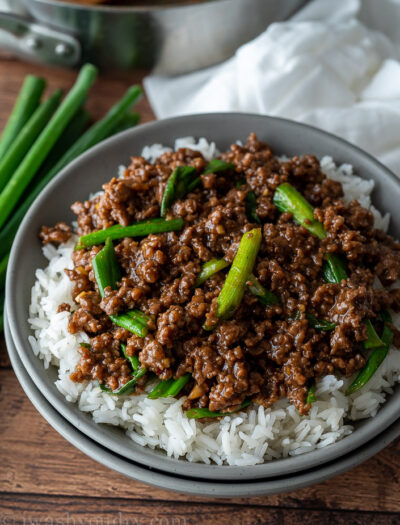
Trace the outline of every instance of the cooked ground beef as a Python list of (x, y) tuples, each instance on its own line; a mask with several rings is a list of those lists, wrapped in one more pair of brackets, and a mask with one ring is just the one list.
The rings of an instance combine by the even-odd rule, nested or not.
[(39, 236), (41, 240), (44, 245), (49, 243), (58, 244), (65, 243), (70, 239), (71, 235), (71, 227), (63, 222), (59, 222), (53, 227), (43, 226), (40, 231)]
[[(102, 246), (74, 251), (74, 270), (65, 270), (74, 283), (73, 292), (76, 308), (70, 317), (69, 328), (72, 333), (83, 331), (91, 337), (91, 348), (81, 347), (82, 358), (71, 378), (75, 381), (95, 378), (113, 390), (128, 382), (130, 373), (127, 360), (121, 356), (120, 343), (125, 343), (127, 356), (137, 355), (142, 365), (162, 379), (177, 378), (188, 372), (193, 376), (183, 392), (189, 395), (185, 406), (207, 407), (211, 410), (233, 411), (248, 397), (267, 408), (284, 395), (304, 414), (311, 408), (306, 402), (308, 390), (315, 378), (334, 373), (349, 376), (365, 365), (362, 343), (368, 336), (364, 319), (375, 320), (383, 308), (400, 309), (400, 289), (373, 289), (373, 280), (377, 276), (385, 287), (391, 285), (400, 277), (400, 244), (384, 233), (374, 229), (372, 213), (355, 202), (344, 204), (342, 185), (324, 176), (316, 158), (310, 155), (281, 162), (253, 133), (243, 147), (235, 144), (220, 158), (235, 165), (237, 170), (203, 175), (207, 163), (200, 153), (187, 149), (165, 153), (153, 165), (141, 157), (135, 157), (121, 179), (114, 178), (103, 186), (104, 194), (82, 203), (77, 201), (72, 207), (77, 216), (79, 236), (117, 224), (125, 225), (160, 215), (160, 205), (167, 179), (177, 165), (194, 165), (203, 185), (172, 205), (166, 218), (183, 217), (183, 231), (149, 235), (141, 239), (126, 238), (113, 242), (123, 276), (116, 290), (106, 289), (105, 298), (100, 297), (91, 262)], [(247, 291), (239, 308), (231, 319), (219, 322), (212, 332), (201, 327), (216, 322), (217, 297), (223, 285), (227, 269), (212, 276), (200, 287), (193, 287), (203, 264), (212, 258), (223, 258), (232, 263), (243, 234), (258, 225), (249, 222), (246, 212), (246, 193), (251, 190), (255, 193), (263, 237), (253, 273), (264, 286), (280, 298), (280, 304), (266, 307)], [(283, 182), (289, 182), (316, 207), (315, 218), (322, 222), (329, 235), (321, 241), (294, 221), (290, 213), (279, 213), (272, 200), (275, 189)], [(149, 334), (143, 339), (113, 324), (108, 317), (135, 308), (154, 318)], [(325, 253), (339, 254), (347, 261), (349, 278), (340, 284), (328, 284), (323, 281), (322, 270)], [(42, 242), (63, 242), (71, 235), (67, 226), (59, 224), (54, 228), (43, 228), (41, 234)], [(338, 324), (333, 331), (318, 331), (310, 326), (305, 313)]]

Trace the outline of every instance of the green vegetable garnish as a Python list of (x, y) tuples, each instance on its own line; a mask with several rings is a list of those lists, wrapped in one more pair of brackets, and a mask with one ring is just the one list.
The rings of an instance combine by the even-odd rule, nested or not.
[(261, 229), (257, 228), (244, 234), (240, 242), (238, 250), (226, 278), (225, 282), (217, 299), (217, 317), (220, 319), (228, 319), (233, 315), (239, 306), (243, 297), (246, 287), (246, 283), (253, 269), (259, 249), (261, 241)]
[[(105, 297), (105, 288), (110, 287), (114, 290), (117, 282), (121, 279), (121, 274), (112, 241), (108, 238), (104, 247), (92, 260), (92, 264), (96, 280), (101, 297)], [(134, 333), (140, 337), (145, 337), (148, 332), (148, 324), (151, 318), (138, 310), (133, 310), (117, 315), (111, 315), (110, 318), (114, 324)]]
[(254, 223), (261, 224), (261, 221), (257, 214), (256, 210), (257, 208), (256, 196), (254, 192), (250, 191), (246, 193), (245, 202), (246, 214), (249, 221)]
[(83, 249), (95, 245), (104, 243), (108, 239), (115, 240), (127, 237), (142, 237), (150, 234), (182, 230), (185, 221), (181, 218), (177, 218), (169, 220), (162, 218), (154, 218), (147, 220), (132, 224), (128, 226), (115, 225), (103, 230), (96, 231), (80, 237), (76, 249)]
[(222, 417), (233, 414), (245, 408), (251, 404), (251, 400), (246, 400), (248, 401), (244, 401), (238, 409), (232, 412), (225, 412), (211, 411), (207, 408), (193, 408), (186, 411), (187, 418), (194, 419), (207, 418)]
[(388, 311), (381, 312), (381, 317), (385, 324), (383, 329), (381, 341), (382, 341), (382, 346), (373, 350), (368, 359), (363, 369), (359, 373), (353, 382), (347, 390), (345, 395), (350, 395), (362, 388), (371, 378), (381, 365), (387, 354), (392, 343), (394, 335), (388, 324), (392, 324), (392, 319)]
[(292, 186), (288, 183), (283, 183), (276, 188), (273, 198), (273, 201), (277, 208), (282, 212), (288, 212), (292, 214), (296, 222), (297, 222), (306, 228), (320, 239), (326, 238), (327, 234), (322, 224), (314, 218), (314, 210), (311, 204)]
[(188, 191), (188, 187), (196, 172), (196, 169), (192, 166), (178, 166), (171, 174), (168, 179), (166, 185), (162, 199), (160, 213), (161, 217), (165, 217), (168, 210), (176, 200), (183, 198)]
[(33, 75), (28, 75), (25, 79), (13, 109), (2, 134), (0, 140), (0, 159), (7, 151), (39, 105), (41, 97), (46, 87), (46, 83), (44, 79)]
[(150, 399), (154, 399), (170, 397), (175, 397), (183, 388), (187, 384), (191, 377), (191, 373), (188, 373), (177, 379), (171, 379), (160, 381), (154, 389), (149, 393), (148, 398)]
[(75, 84), (32, 146), (7, 183), (0, 195), (0, 228), (4, 224), (14, 208), (22, 194), (35, 175), (56, 142), (68, 124), (72, 119), (86, 98), (87, 94), (97, 75), (97, 70), (94, 66), (87, 64), (81, 70)]
[(195, 287), (199, 287), (209, 278), (216, 273), (229, 266), (229, 262), (228, 262), (223, 259), (212, 259), (205, 263), (204, 263), (195, 283)]

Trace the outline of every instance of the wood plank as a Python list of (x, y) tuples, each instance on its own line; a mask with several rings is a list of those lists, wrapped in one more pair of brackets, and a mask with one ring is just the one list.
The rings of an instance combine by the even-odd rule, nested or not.
[(233, 514), (231, 504), (188, 503), (184, 504), (165, 502), (137, 501), (133, 504), (128, 500), (116, 498), (112, 499), (88, 498), (58, 498), (43, 496), (5, 494), (0, 496), (0, 523), (3, 516), (3, 523), (22, 524), (84, 524), (89, 523), (104, 524), (201, 525), (213, 523), (220, 525), (238, 524), (243, 525), (255, 525), (260, 524), (281, 525), (305, 522), (309, 525), (318, 525), (325, 523), (344, 525), (394, 525), (399, 523), (399, 515), (379, 512), (374, 514), (350, 511), (311, 511), (303, 509), (263, 508), (247, 505), (235, 509)]
[[(0, 131), (5, 124), (25, 76), (29, 73), (45, 77), (48, 81), (47, 93), (56, 88), (67, 90), (71, 87), (76, 77), (76, 71), (49, 68), (49, 67), (24, 63), (15, 61), (0, 60)], [(93, 87), (88, 98), (87, 107), (94, 119), (101, 118), (106, 112), (123, 94), (130, 84), (142, 83), (143, 73), (139, 72), (128, 72), (104, 76), (100, 75)], [(142, 115), (142, 123), (154, 119), (154, 115), (145, 96), (134, 108)]]
[[(80, 452), (58, 435), (34, 409), (19, 385), (12, 371), (0, 369), (0, 413), (8, 416), (0, 418), (0, 492), (47, 494), (54, 495), (109, 498), (115, 496), (137, 500), (205, 501), (204, 499), (173, 493), (150, 487), (144, 484), (132, 481), (98, 464)], [(400, 512), (400, 485), (398, 477), (400, 470), (400, 439), (378, 455), (350, 472), (318, 485), (287, 494), (251, 498), (252, 504), (262, 506), (281, 506), (286, 508), (335, 509), (362, 510)], [(235, 499), (236, 504), (248, 503), (248, 499)]]
[(0, 337), (0, 369), (5, 369), (3, 368), (9, 369), (11, 366), (7, 351), (5, 342), (3, 337), (1, 335)]

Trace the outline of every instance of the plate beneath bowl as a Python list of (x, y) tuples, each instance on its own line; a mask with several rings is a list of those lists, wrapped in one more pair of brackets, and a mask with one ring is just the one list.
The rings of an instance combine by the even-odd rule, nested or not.
[(345, 455), (369, 441), (397, 420), (400, 395), (399, 386), (374, 418), (358, 423), (353, 433), (335, 444), (300, 455), (249, 467), (205, 465), (169, 458), (165, 453), (140, 446), (132, 441), (122, 429), (95, 423), (90, 415), (79, 410), (78, 405), (67, 402), (54, 383), (57, 378), (57, 371), (53, 366), (45, 371), (42, 361), (34, 355), (28, 342), (30, 331), (27, 320), (31, 287), (34, 281), (34, 270), (46, 264), (36, 237), (41, 224), (50, 224), (63, 220), (69, 222), (73, 218), (68, 203), (84, 199), (110, 177), (121, 163), (128, 162), (130, 155), (140, 154), (143, 146), (154, 143), (173, 145), (174, 138), (192, 135), (199, 137), (206, 136), (222, 149), (239, 139), (243, 140), (253, 131), (263, 140), (269, 143), (276, 153), (290, 155), (311, 153), (321, 157), (329, 153), (338, 163), (347, 162), (352, 164), (362, 177), (375, 180), (374, 204), (392, 213), (392, 231), (400, 235), (400, 216), (397, 211), (400, 194), (400, 182), (392, 173), (369, 155), (339, 138), (306, 125), (271, 117), (243, 114), (212, 114), (180, 117), (143, 125), (115, 136), (95, 147), (70, 164), (46, 187), (29, 210), (20, 228), (13, 246), (7, 277), (7, 308), (12, 335), (19, 355), (26, 369), (37, 387), (56, 410), (79, 430), (113, 452), (141, 464), (178, 475), (225, 481), (263, 479), (280, 475), (284, 476), (316, 467)]
[(356, 466), (376, 454), (400, 435), (400, 419), (368, 443), (349, 454), (321, 467), (313, 469), (287, 477), (281, 477), (270, 479), (259, 479), (255, 481), (229, 482), (208, 481), (200, 479), (194, 479), (161, 472), (136, 463), (111, 452), (86, 436), (67, 421), (54, 409), (36, 387), (23, 365), (15, 348), (5, 313), (4, 318), (4, 329), (9, 357), (15, 373), (25, 393), (38, 411), (54, 429), (68, 441), (82, 452), (99, 463), (132, 479), (164, 489), (196, 495), (215, 497), (247, 497), (288, 492), (321, 482), (340, 474)]

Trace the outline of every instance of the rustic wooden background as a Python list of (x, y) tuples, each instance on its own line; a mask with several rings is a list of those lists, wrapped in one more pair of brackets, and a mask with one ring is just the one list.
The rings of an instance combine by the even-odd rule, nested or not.
[[(375, 457), (349, 472), (321, 484), (288, 494), (242, 499), (208, 499), (167, 492), (132, 481), (98, 464), (84, 455), (63, 439), (36, 411), (20, 387), (11, 367), (3, 343), (0, 353), (0, 525), (26, 524), (69, 525), (93, 524), (100, 525), (140, 525), (243, 524), (250, 525), (263, 523), (292, 525), (305, 523), (309, 525), (324, 524), (400, 524), (400, 438)], [(0, 61), (0, 130), (2, 129), (24, 77), (29, 72), (45, 76), (49, 80), (49, 88), (62, 87), (68, 89), (74, 81), (75, 73), (25, 64), (4, 56)], [(94, 117), (99, 119), (123, 93), (128, 85), (142, 80), (142, 74), (129, 74), (120, 76), (102, 76), (93, 89), (87, 106)], [(138, 106), (143, 121), (153, 120), (154, 116), (145, 97)]]

